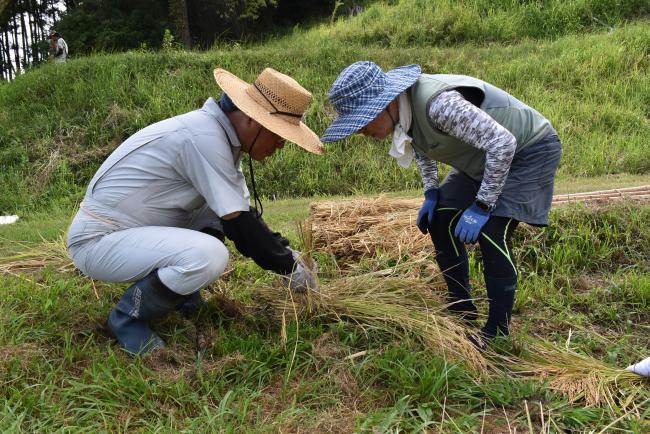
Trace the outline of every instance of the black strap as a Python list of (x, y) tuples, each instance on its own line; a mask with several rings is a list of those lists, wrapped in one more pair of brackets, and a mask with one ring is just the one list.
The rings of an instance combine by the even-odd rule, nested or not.
[[(249, 155), (248, 159), (249, 163), (249, 168), (251, 176), (252, 190), (253, 188), (254, 205), (261, 210), (255, 214), (261, 218), (263, 211), (263, 207), (262, 203), (257, 194), (253, 168), (252, 161), (250, 154), (256, 141), (262, 131), (262, 127), (260, 123), (260, 128), (257, 133), (253, 141), (249, 150)], [(230, 147), (233, 147), (232, 141), (231, 141), (226, 128), (218, 118), (216, 118), (217, 121), (222, 128), (225, 134)]]
[(248, 158), (250, 175), (251, 175), (251, 181), (253, 192), (254, 202), (254, 206), (259, 207), (259, 211), (255, 213), (257, 218), (261, 219), (263, 212), (263, 206), (261, 200), (260, 200), (257, 192), (253, 168), (251, 153), (256, 142), (263, 128), (260, 123), (260, 128), (254, 139), (248, 152), (249, 154)]
[(270, 112), (268, 113), (273, 115), (276, 114), (284, 115), (297, 118), (300, 119), (302, 118), (302, 114), (298, 114), (290, 112), (279, 111), (273, 102), (268, 98), (266, 96), (262, 90), (257, 84), (258, 83), (253, 83), (255, 87), (259, 92), (275, 110), (274, 112)]

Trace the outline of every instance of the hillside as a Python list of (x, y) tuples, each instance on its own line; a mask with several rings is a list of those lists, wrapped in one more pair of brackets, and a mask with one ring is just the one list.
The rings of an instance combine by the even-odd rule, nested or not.
[[(197, 108), (209, 96), (220, 95), (210, 71), (219, 65), (251, 81), (262, 68), (269, 66), (292, 75), (313, 93), (315, 99), (305, 121), (320, 134), (333, 114), (325, 99), (332, 80), (349, 62), (370, 58), (385, 68), (411, 63), (420, 63), (424, 71), (475, 75), (506, 89), (550, 118), (566, 145), (560, 175), (591, 176), (623, 172), (644, 173), (650, 170), (650, 155), (645, 144), (650, 134), (649, 112), (650, 102), (650, 28), (646, 20), (617, 25), (612, 31), (593, 25), (588, 33), (533, 39), (525, 30), (499, 43), (476, 43), (474, 35), (463, 45), (436, 46), (436, 40), (425, 37), (410, 44), (412, 37), (395, 38), (387, 45), (367, 43), (374, 30), (367, 21), (397, 22), (407, 5), (422, 11), (422, 2), (402, 2), (398, 6), (372, 5), (362, 15), (304, 31), (299, 29), (278, 41), (253, 46), (227, 45), (205, 52), (164, 51), (160, 52), (138, 51), (120, 54), (100, 54), (73, 60), (65, 65), (45, 65), (0, 88), (0, 182), (6, 187), (0, 195), (0, 211), (14, 212), (76, 201), (98, 165), (124, 138), (150, 123)], [(330, 145), (324, 158), (307, 155), (290, 146), (259, 169), (261, 192), (270, 198), (417, 188), (419, 183), (415, 170), (401, 170), (386, 157), (387, 144), (373, 144), (358, 137), (343, 144)], [(424, 28), (431, 14), (422, 14)], [(411, 26), (403, 26), (403, 32), (412, 32)]]
[[(208, 52), (140, 51), (75, 58), (64, 65), (46, 65), (0, 86), (0, 214), (19, 214), (17, 223), (0, 225), (0, 433), (45, 432), (281, 433), (517, 433), (650, 433), (650, 379), (624, 369), (650, 356), (650, 205), (647, 187), (624, 191), (626, 185), (650, 185), (650, 31), (647, 0), (389, 0), (373, 2), (359, 15), (292, 31), (259, 44), (220, 44)], [(446, 286), (430, 240), (413, 223), (423, 197), (415, 169), (402, 170), (387, 155), (388, 145), (359, 138), (328, 146), (328, 154), (318, 158), (290, 145), (255, 169), (258, 186), (266, 198), (264, 220), (318, 266), (319, 288), (302, 294), (285, 288), (286, 280), (246, 259), (228, 240), (229, 262), (221, 277), (200, 290), (208, 305), (189, 318), (179, 312), (151, 322), (168, 347), (142, 359), (123, 352), (104, 325), (128, 284), (88, 278), (71, 262), (65, 236), (86, 184), (103, 159), (130, 134), (155, 121), (200, 107), (207, 97), (220, 95), (211, 73), (219, 65), (250, 81), (267, 65), (290, 74), (313, 92), (314, 100), (305, 121), (321, 134), (334, 114), (326, 99), (327, 89), (342, 68), (359, 59), (372, 59), (385, 68), (419, 62), (425, 71), (469, 74), (491, 81), (531, 104), (552, 120), (565, 146), (548, 228), (520, 225), (504, 255), (516, 269), (518, 284), (509, 337), (500, 337), (481, 352), (467, 340), (483, 325), (491, 296), (484, 283), (487, 271), (479, 245), (468, 245), (470, 286), (480, 314), (478, 321), (466, 321), (447, 314)], [(126, 258), (96, 250), (91, 254), (118, 267), (143, 262), (134, 248)], [(150, 302), (138, 288), (133, 302), (142, 307)], [(186, 253), (197, 245), (188, 240), (180, 240)], [(619, 191), (572, 195), (564, 194), (615, 189)]]

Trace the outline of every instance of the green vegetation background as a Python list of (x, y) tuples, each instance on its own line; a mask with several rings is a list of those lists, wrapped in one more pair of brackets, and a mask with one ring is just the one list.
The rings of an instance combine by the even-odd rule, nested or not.
[[(313, 93), (314, 100), (305, 122), (321, 134), (334, 114), (326, 99), (327, 90), (338, 73), (351, 62), (368, 58), (387, 68), (417, 62), (428, 73), (453, 73), (474, 75), (503, 88), (549, 117), (566, 146), (559, 173), (566, 175), (597, 175), (622, 172), (643, 173), (650, 169), (647, 139), (650, 135), (650, 27), (647, 20), (650, 7), (647, 1), (619, 0), (534, 1), (530, 2), (474, 0), (433, 2), (406, 0), (393, 5), (378, 2), (358, 16), (304, 30), (297, 28), (288, 36), (257, 46), (223, 45), (206, 52), (166, 51), (135, 51), (118, 54), (102, 54), (75, 59), (64, 65), (50, 64), (27, 73), (11, 83), (0, 85), (0, 183), (5, 187), (0, 195), (0, 212), (16, 212), (79, 200), (85, 185), (103, 159), (126, 137), (150, 123), (200, 107), (207, 97), (221, 95), (211, 75), (217, 65), (251, 81), (266, 66), (290, 74)], [(315, 157), (290, 146), (259, 169), (261, 192), (270, 198), (380, 191), (419, 187), (416, 169), (400, 170), (386, 155), (388, 145), (357, 138), (329, 146), (326, 157)], [(635, 16), (639, 19), (631, 24), (624, 21)]]
[[(648, 1), (615, 0), (523, 1), (402, 1), (397, 4), (376, 3), (357, 17), (305, 29), (259, 45), (220, 45), (207, 52), (143, 51), (77, 58), (64, 65), (45, 65), (0, 88), (0, 211), (26, 215), (16, 224), (0, 228), (0, 257), (43, 246), (42, 240), (56, 240), (66, 228), (73, 208), (99, 164), (124, 138), (148, 124), (199, 107), (207, 97), (219, 95), (211, 70), (219, 65), (250, 81), (267, 65), (294, 76), (315, 94), (306, 122), (321, 133), (333, 115), (325, 97), (330, 84), (344, 65), (368, 58), (387, 68), (419, 62), (425, 71), (472, 74), (505, 88), (549, 117), (565, 142), (559, 190), (605, 188), (621, 179), (647, 179), (650, 163), (647, 139), (650, 135), (650, 34)], [(501, 376), (478, 384), (461, 363), (451, 363), (410, 340), (398, 341), (379, 331), (365, 331), (348, 322), (313, 321), (288, 324), (285, 343), (278, 323), (257, 316), (243, 320), (215, 314), (214, 343), (206, 352), (196, 353), (196, 328), (175, 315), (155, 325), (174, 352), (159, 364), (128, 358), (101, 333), (101, 325), (126, 285), (93, 282), (81, 275), (52, 266), (0, 276), (0, 432), (420, 432), (424, 430), (450, 432), (589, 432), (611, 429), (637, 433), (649, 432), (650, 406), (628, 413), (617, 407), (586, 407), (580, 402), (572, 404), (544, 383)], [(517, 335), (554, 341), (614, 366), (625, 366), (648, 355), (650, 237), (648, 204), (622, 203), (604, 208), (578, 205), (552, 210), (552, 226), (544, 230), (518, 230), (515, 254), (521, 270), (514, 321)], [(327, 156), (315, 158), (289, 145), (256, 172), (267, 197), (307, 196), (311, 194), (373, 192), (420, 187), (415, 170), (400, 170), (386, 154), (388, 145), (357, 138), (330, 146)], [(211, 298), (221, 289), (233, 297), (276, 278), (233, 252), (233, 272), (203, 293)], [(276, 200), (268, 206), (269, 223), (298, 243), (292, 220), (305, 217), (308, 199)], [(476, 250), (470, 252), (472, 281), (483, 312), (487, 309)], [(639, 177), (603, 177), (595, 182), (576, 178), (629, 171)], [(326, 255), (318, 258), (324, 275), (337, 273)], [(368, 258), (368, 264), (389, 267), (393, 258)]]

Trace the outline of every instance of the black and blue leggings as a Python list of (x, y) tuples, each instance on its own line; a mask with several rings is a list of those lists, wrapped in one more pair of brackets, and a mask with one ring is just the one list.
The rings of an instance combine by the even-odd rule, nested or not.
[[(481, 249), (486, 287), (490, 301), (488, 319), (483, 331), (489, 337), (495, 336), (498, 332), (507, 335), (513, 305), (517, 279), (517, 271), (515, 259), (512, 253), (512, 236), (519, 222), (511, 218), (492, 216), (483, 228), (478, 240)], [(451, 304), (450, 310), (460, 313), (470, 319), (476, 318), (476, 307), (471, 300), (471, 290), (469, 282), (469, 267), (467, 254), (464, 244), (454, 236), (454, 229), (463, 211), (462, 209), (441, 207), (437, 209), (435, 219), (429, 230), (436, 252), (436, 259), (448, 287), (448, 300)]]

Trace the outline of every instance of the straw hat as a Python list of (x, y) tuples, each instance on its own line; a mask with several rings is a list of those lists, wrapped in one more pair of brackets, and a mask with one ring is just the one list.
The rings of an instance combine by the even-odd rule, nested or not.
[(249, 84), (226, 70), (218, 68), (213, 71), (216, 82), (240, 110), (272, 132), (312, 153), (321, 154), (325, 152), (318, 136), (301, 121), (311, 100), (311, 94), (292, 78), (271, 68), (267, 68), (262, 71), (253, 84)]

